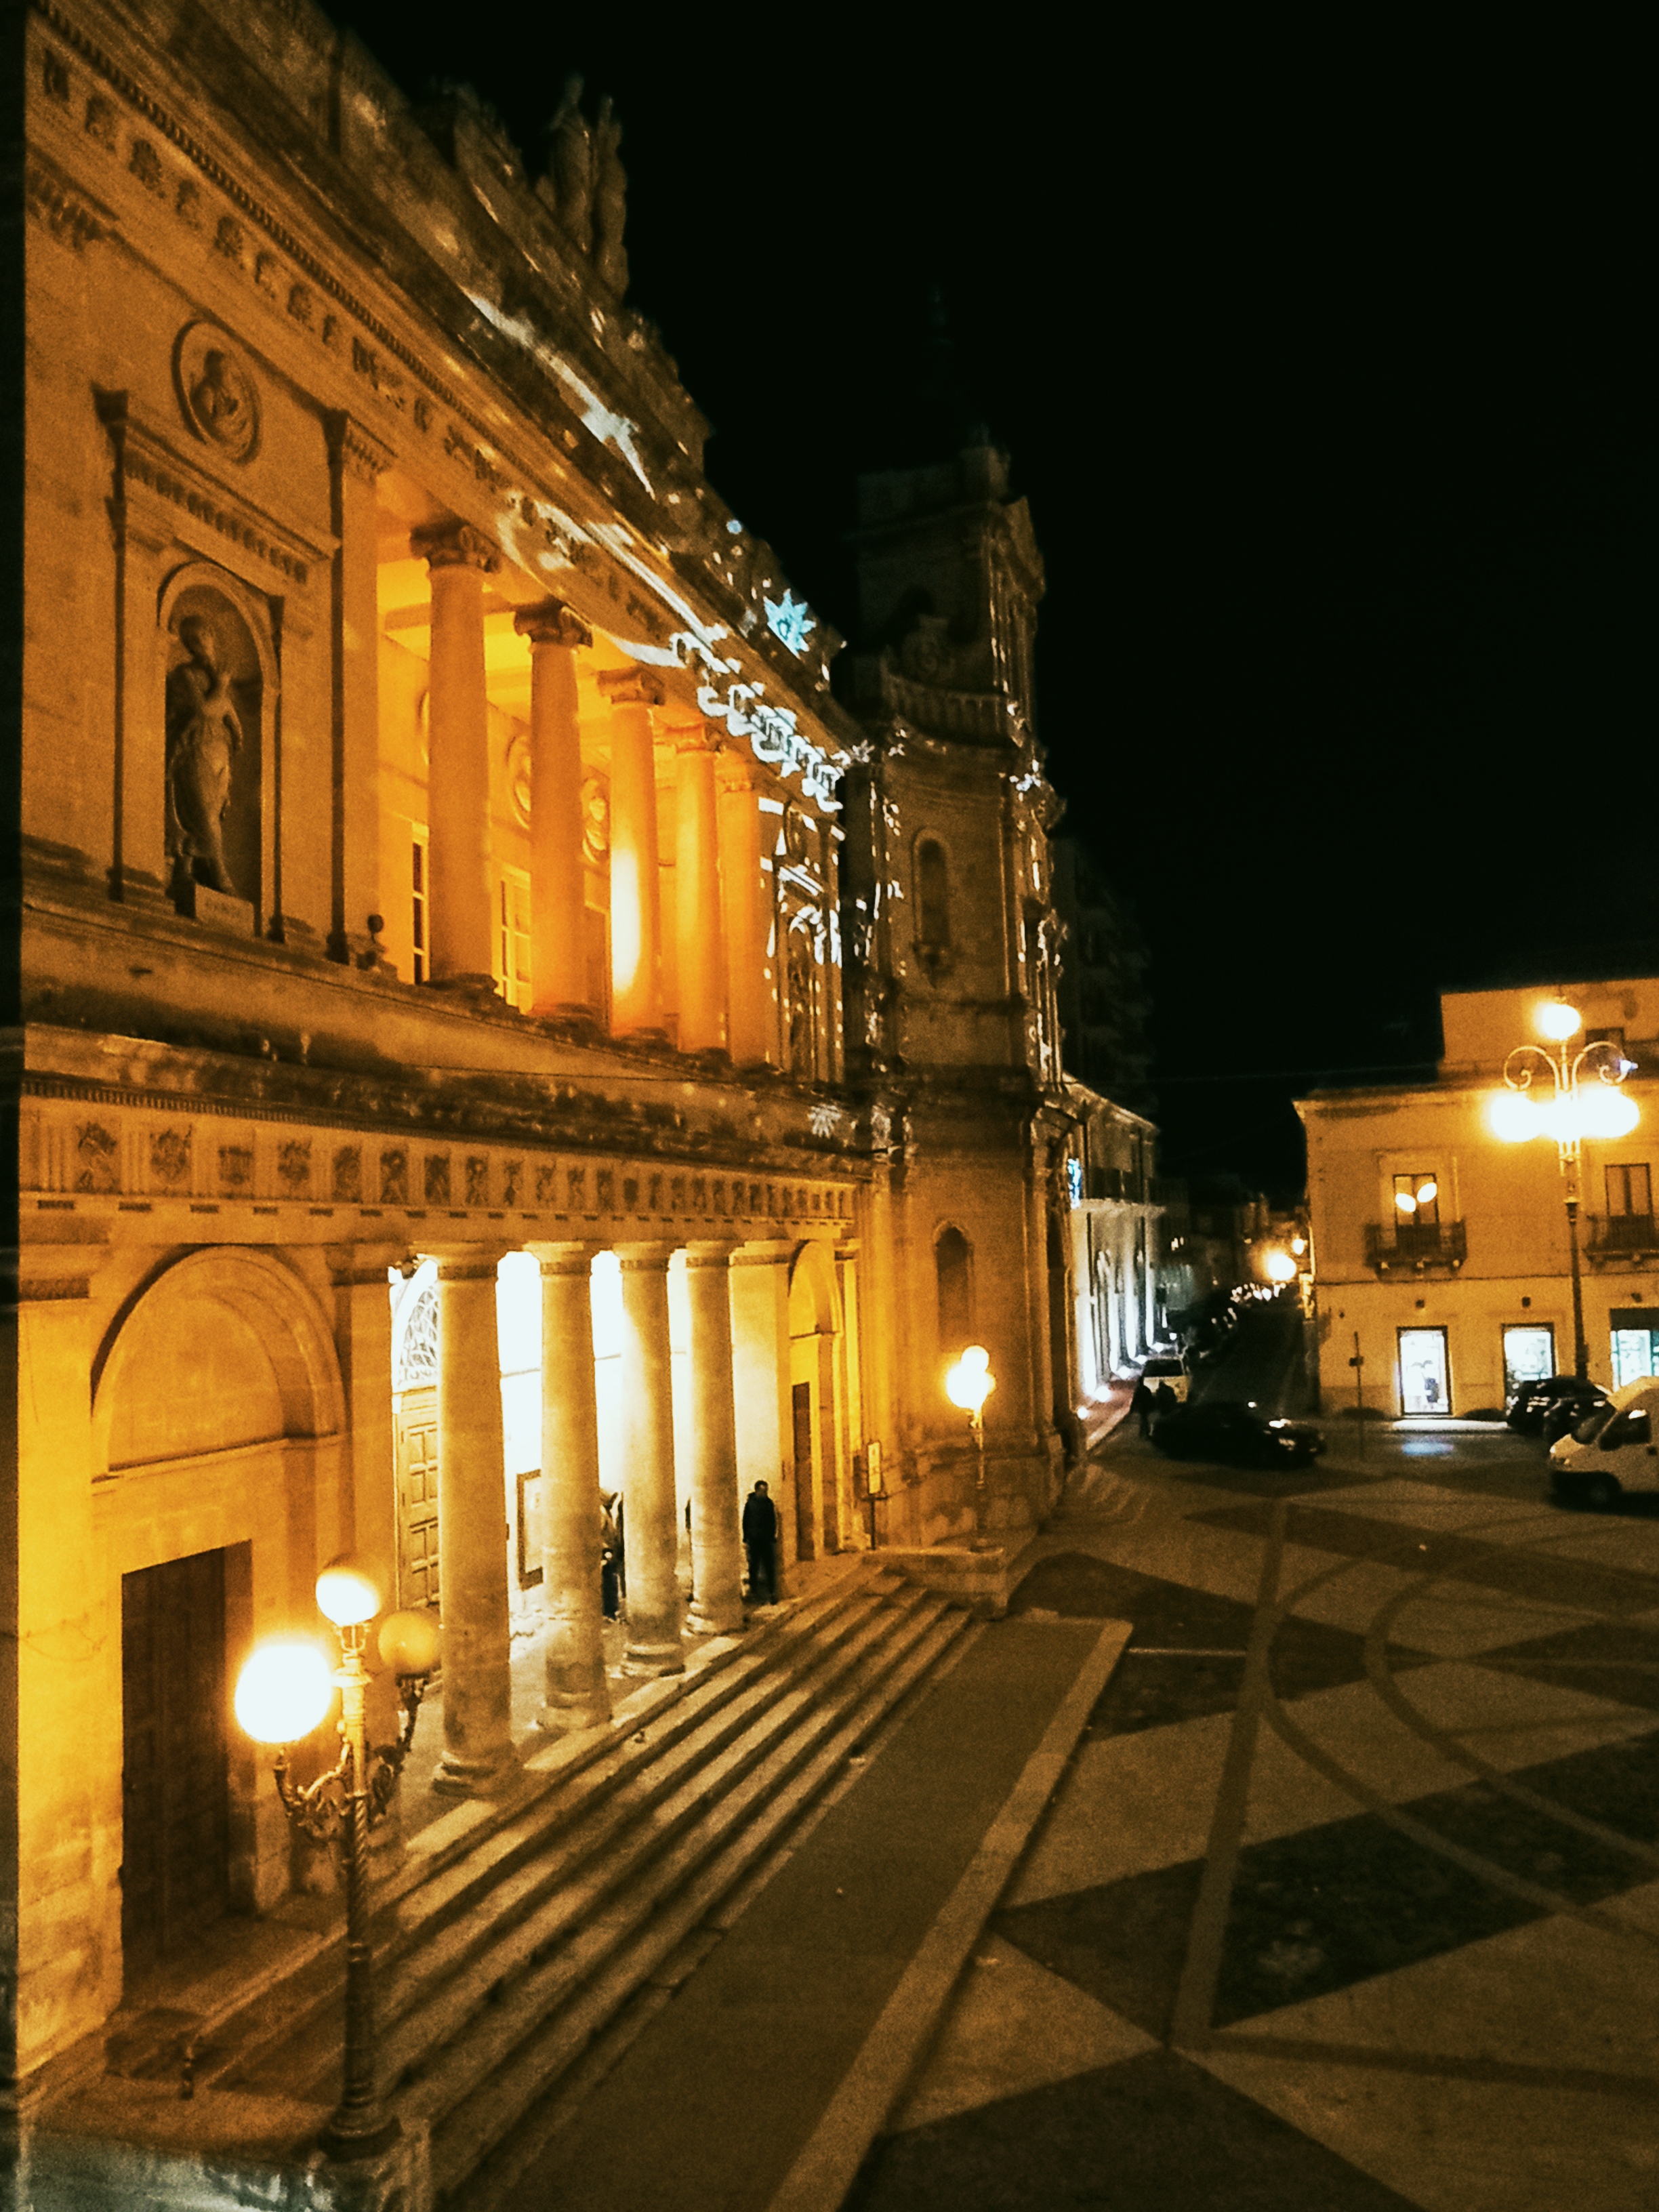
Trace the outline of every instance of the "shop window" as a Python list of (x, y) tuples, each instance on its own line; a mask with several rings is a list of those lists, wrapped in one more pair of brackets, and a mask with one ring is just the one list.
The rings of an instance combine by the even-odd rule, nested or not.
[(1659, 1310), (1635, 1307), (1610, 1316), (1610, 1347), (1613, 1379), (1615, 1388), (1659, 1374)]
[(1555, 1374), (1553, 1328), (1547, 1324), (1504, 1327), (1502, 1334), (1505, 1404), (1511, 1401), (1523, 1382), (1540, 1379)]
[(1439, 1328), (1401, 1329), (1398, 1332), (1401, 1408), (1404, 1415), (1443, 1415), (1450, 1411), (1446, 1330)]

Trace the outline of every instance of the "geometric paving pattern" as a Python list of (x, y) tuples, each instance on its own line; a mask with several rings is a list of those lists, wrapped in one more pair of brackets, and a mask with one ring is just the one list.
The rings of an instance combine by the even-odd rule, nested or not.
[(1112, 1467), (1146, 1489), (1142, 1510), (1050, 1540), (1014, 1595), (1012, 1612), (1129, 1619), (1134, 1632), (1093, 1712), (1073, 1770), (984, 1937), (933, 2051), (848, 2201), (861, 2212), (1111, 2206), (1115, 2212), (1652, 2212), (1659, 2184), (1659, 1528), (1551, 1513), (1511, 1465), (1486, 1497), (1465, 1469), (1402, 1461), (1380, 1473), (1323, 1466), (1298, 1484), (1183, 1467), (1174, 1481), (1132, 1447)]

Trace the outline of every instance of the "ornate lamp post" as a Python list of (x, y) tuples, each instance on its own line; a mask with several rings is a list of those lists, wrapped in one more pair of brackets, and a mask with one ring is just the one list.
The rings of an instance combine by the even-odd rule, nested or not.
[[(274, 1772), (281, 1801), (295, 1830), (339, 1847), (346, 1903), (346, 1978), (343, 2096), (323, 2135), (324, 2148), (339, 2160), (367, 2159), (384, 2150), (398, 2135), (397, 2118), (384, 2112), (376, 2081), (367, 1862), (368, 1830), (386, 1814), (410, 1744), (428, 1679), (439, 1655), (440, 1628), (428, 1612), (394, 1613), (382, 1625), (378, 1640), (381, 1658), (396, 1672), (403, 1722), (395, 1745), (368, 1747), (365, 1723), (365, 1696), (370, 1677), (362, 1660), (368, 1624), (380, 1609), (380, 1594), (368, 1577), (348, 1557), (326, 1565), (315, 1585), (318, 1605), (338, 1632), (342, 1664), (332, 1671), (315, 1644), (301, 1640), (272, 1641), (255, 1650), (239, 1677), (234, 1701), (238, 1721), (253, 1740), (277, 1749)], [(289, 1748), (321, 1724), (337, 1687), (341, 1694), (341, 1755), (334, 1766), (304, 1788), (289, 1781)]]
[(949, 1401), (969, 1413), (977, 1453), (976, 1492), (983, 1493), (985, 1485), (984, 1434), (982, 1412), (985, 1400), (997, 1385), (989, 1370), (989, 1355), (984, 1347), (972, 1345), (964, 1350), (958, 1361), (945, 1372), (945, 1389)]
[[(1574, 1054), (1571, 1045), (1583, 1027), (1579, 1011), (1560, 999), (1540, 1006), (1535, 1017), (1540, 1033), (1554, 1047), (1523, 1042), (1509, 1054), (1504, 1070), (1506, 1088), (1490, 1101), (1489, 1121), (1494, 1132), (1502, 1140), (1519, 1143), (1540, 1135), (1555, 1140), (1564, 1184), (1569, 1239), (1576, 1377), (1588, 1381), (1588, 1347), (1584, 1332), (1577, 1219), (1582, 1139), (1585, 1137), (1613, 1138), (1629, 1133), (1639, 1119), (1635, 1103), (1620, 1088), (1632, 1067), (1619, 1048), (1603, 1040), (1583, 1045)], [(1547, 1069), (1552, 1082), (1549, 1094), (1539, 1103), (1529, 1094)]]

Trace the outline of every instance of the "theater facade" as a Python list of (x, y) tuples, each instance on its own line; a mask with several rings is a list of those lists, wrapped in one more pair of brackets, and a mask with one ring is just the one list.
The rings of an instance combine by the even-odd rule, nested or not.
[[(609, 1711), (598, 1575), (601, 1492), (625, 1499), (627, 1674), (673, 1672), (692, 1638), (743, 1627), (739, 1502), (763, 1479), (781, 1506), (783, 1582), (826, 1553), (995, 1540), (1052, 1509), (1078, 1384), (1066, 1218), (1079, 1120), (1060, 1073), (1047, 833), (1057, 812), (1030, 724), (1030, 652), (1042, 572), (1027, 514), (989, 446), (861, 488), (859, 559), (873, 647), (832, 692), (837, 639), (703, 476), (704, 423), (651, 325), (627, 306), (622, 173), (609, 114), (568, 99), (541, 178), (465, 92), (415, 112), (368, 56), (301, 0), (253, 0), (218, 13), (167, 0), (37, 0), (27, 27), (27, 643), (24, 672), (19, 1358), (7, 1763), (15, 1762), (15, 2079), (26, 2085), (206, 1920), (266, 1908), (295, 1877), (281, 1807), (227, 1714), (227, 1686), (256, 1637), (313, 1625), (319, 1565), (356, 1551), (392, 1604), (441, 1607), (446, 1633), (441, 1788), (488, 1795), (514, 1767), (507, 1663), (515, 1630), (546, 1638), (545, 1731), (589, 1726)], [(976, 1340), (994, 1368), (983, 1487), (943, 1368)]]

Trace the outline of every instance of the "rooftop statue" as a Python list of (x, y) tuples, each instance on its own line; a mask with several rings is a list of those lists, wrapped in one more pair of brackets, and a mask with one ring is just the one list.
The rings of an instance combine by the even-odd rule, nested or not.
[(551, 200), (562, 227), (608, 288), (620, 295), (626, 288), (629, 267), (623, 243), (627, 179), (617, 154), (622, 133), (608, 97), (601, 103), (596, 123), (590, 125), (581, 110), (585, 80), (574, 74), (566, 81), (559, 105), (548, 125), (549, 173), (543, 185), (544, 197)]

